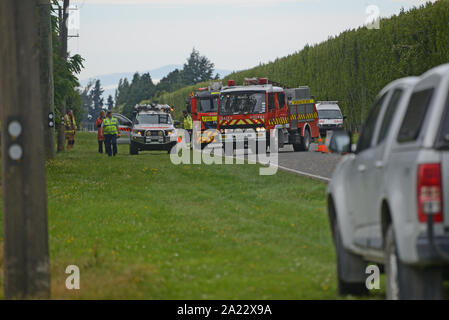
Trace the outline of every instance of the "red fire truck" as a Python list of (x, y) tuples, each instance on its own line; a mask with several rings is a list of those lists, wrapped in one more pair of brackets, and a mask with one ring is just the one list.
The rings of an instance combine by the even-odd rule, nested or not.
[[(217, 125), (217, 116), (218, 102), (220, 91), (222, 87), (221, 82), (213, 82), (206, 88), (200, 88), (196, 93), (192, 93), (188, 102), (188, 106), (191, 112), (193, 121), (201, 121), (201, 133), (209, 129), (216, 129)], [(203, 146), (213, 141), (213, 135), (204, 135), (198, 136), (198, 138), (202, 137), (200, 142)]]
[(248, 140), (254, 138), (254, 134), (250, 136), (247, 132), (255, 132), (257, 141), (262, 140), (269, 146), (271, 129), (275, 129), (278, 134), (278, 147), (282, 149), (283, 145), (292, 144), (295, 151), (308, 151), (312, 139), (319, 137), (318, 116), (314, 100), (310, 93), (310, 87), (300, 87), (292, 89), (284, 89), (269, 82), (267, 78), (246, 78), (243, 86), (235, 86), (235, 81), (229, 79), (228, 86), (223, 88), (220, 95), (218, 111), (217, 129), (221, 132), (223, 143), (229, 129), (243, 129), (231, 131), (234, 146), (248, 146)]

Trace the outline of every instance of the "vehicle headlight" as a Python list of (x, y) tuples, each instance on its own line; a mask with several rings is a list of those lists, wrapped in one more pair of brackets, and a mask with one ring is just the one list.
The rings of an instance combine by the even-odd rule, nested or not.
[(151, 131), (147, 131), (146, 134), (146, 136), (151, 136)]
[(173, 133), (173, 131), (171, 130), (167, 131), (166, 132), (167, 136), (174, 134)]
[(159, 131), (158, 134), (159, 136), (163, 136), (164, 135), (164, 131)]
[(135, 130), (134, 133), (134, 135), (140, 136), (144, 135), (142, 133), (142, 131)]
[(265, 132), (266, 130), (267, 129), (263, 127), (260, 127), (256, 128), (256, 131), (259, 132)]

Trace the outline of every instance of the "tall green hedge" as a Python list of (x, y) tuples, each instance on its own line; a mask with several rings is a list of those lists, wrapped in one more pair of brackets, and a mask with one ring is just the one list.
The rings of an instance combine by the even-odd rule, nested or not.
[[(244, 77), (266, 77), (287, 87), (295, 87), (299, 85), (309, 85), (316, 100), (338, 100), (343, 111), (348, 117), (348, 124), (353, 130), (357, 130), (365, 117), (377, 94), (384, 86), (395, 79), (413, 75), (419, 75), (431, 68), (449, 61), (449, 0), (441, 0), (434, 3), (429, 3), (407, 11), (402, 11), (397, 15), (381, 20), (379, 29), (369, 29), (365, 27), (346, 31), (317, 45), (307, 46), (301, 51), (266, 64), (262, 64), (254, 68), (229, 75), (224, 80), (233, 79), (242, 84)], [(170, 94), (165, 94), (160, 97), (160, 101), (184, 108), (186, 99), (192, 90), (205, 84), (192, 87), (187, 87)]]

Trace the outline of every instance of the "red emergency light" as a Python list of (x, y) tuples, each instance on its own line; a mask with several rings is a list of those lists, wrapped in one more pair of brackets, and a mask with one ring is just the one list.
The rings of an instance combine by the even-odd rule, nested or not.
[(259, 78), (259, 84), (263, 85), (268, 84), (268, 78)]
[(228, 80), (228, 86), (235, 86), (235, 80)]
[(209, 89), (207, 88), (199, 88), (198, 91), (206, 91)]

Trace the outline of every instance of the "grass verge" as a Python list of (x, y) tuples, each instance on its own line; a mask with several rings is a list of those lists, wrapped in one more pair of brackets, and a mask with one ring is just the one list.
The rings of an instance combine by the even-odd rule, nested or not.
[[(326, 215), (325, 184), (279, 171), (275, 176), (259, 176), (259, 165), (173, 165), (165, 152), (143, 152), (138, 156), (128, 156), (128, 146), (120, 144), (118, 157), (110, 158), (96, 153), (95, 134), (78, 133), (75, 151), (59, 154), (56, 160), (47, 162), (47, 181), (49, 216), (49, 234), (52, 274), (52, 298), (61, 299), (313, 299), (336, 299), (335, 256)], [(81, 290), (71, 292), (65, 288), (66, 267), (72, 264), (79, 266), (81, 275)]]

